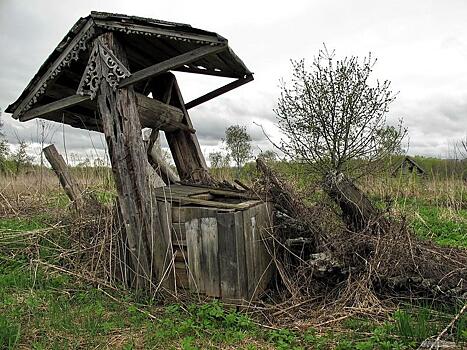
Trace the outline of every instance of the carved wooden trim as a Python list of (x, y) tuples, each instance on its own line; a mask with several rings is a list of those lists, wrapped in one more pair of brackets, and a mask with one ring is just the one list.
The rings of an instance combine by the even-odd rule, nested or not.
[(87, 65), (77, 90), (77, 94), (84, 96), (84, 95), (88, 95), (94, 100), (99, 88), (102, 77), (106, 80), (110, 86), (115, 91), (117, 88), (119, 83), (122, 79), (130, 76), (131, 74), (127, 68), (118, 59), (111, 50), (105, 47), (100, 38), (97, 38), (94, 43)]
[(95, 22), (98, 27), (105, 30), (116, 31), (128, 34), (136, 34), (150, 36), (154, 36), (158, 38), (162, 38), (179, 41), (189, 42), (204, 45), (209, 45), (213, 46), (218, 45), (225, 45), (228, 41), (224, 38), (220, 38), (212, 37), (207, 35), (191, 33), (182, 33), (175, 30), (151, 27), (143, 25), (124, 23), (120, 23), (116, 21), (101, 20), (95, 19)]
[(64, 67), (69, 67), (73, 61), (77, 61), (81, 52), (86, 50), (88, 45), (89, 40), (93, 37), (95, 32), (91, 21), (88, 21), (81, 31), (70, 43), (42, 77), (36, 86), (22, 102), (15, 111), (13, 115), (16, 119), (30, 109), (38, 100), (40, 96), (44, 94), (49, 82), (57, 77)]

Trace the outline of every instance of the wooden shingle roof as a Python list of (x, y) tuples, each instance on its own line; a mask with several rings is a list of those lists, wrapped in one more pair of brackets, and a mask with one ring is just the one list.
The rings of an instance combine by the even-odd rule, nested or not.
[[(102, 33), (109, 31), (116, 33), (119, 41), (126, 50), (128, 68), (131, 73), (138, 72), (170, 59), (203, 47), (218, 47), (220, 50), (211, 50), (210, 54), (185, 64), (170, 67), (170, 70), (240, 79), (243, 83), (252, 80), (252, 74), (245, 65), (229, 47), (227, 39), (213, 32), (195, 28), (187, 24), (177, 23), (126, 15), (97, 12), (92, 12), (89, 16), (79, 19), (42, 65), (17, 100), (7, 107), (6, 112), (13, 113), (13, 117), (20, 120), (33, 119), (24, 116), (28, 110), (46, 105), (72, 95), (76, 93), (91, 52), (93, 40)], [(91, 101), (86, 101), (82, 105), (70, 107), (65, 112), (80, 116), (88, 116), (92, 114)], [(134, 79), (134, 87), (136, 92), (147, 95), (145, 90), (146, 82)], [(48, 115), (43, 118), (60, 121), (58, 116)], [(204, 102), (206, 98), (192, 105)], [(83, 122), (76, 120), (77, 125)]]

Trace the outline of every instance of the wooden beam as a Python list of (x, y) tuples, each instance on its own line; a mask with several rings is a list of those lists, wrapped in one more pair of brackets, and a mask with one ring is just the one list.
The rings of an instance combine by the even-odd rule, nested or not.
[(89, 100), (89, 96), (73, 95), (61, 99), (41, 106), (32, 109), (28, 111), (20, 117), (20, 121), (24, 122), (47, 114), (53, 112), (59, 111), (79, 104), (85, 101)]
[(189, 102), (184, 105), (187, 110), (212, 99), (234, 89), (249, 82), (253, 80), (253, 75), (247, 75), (245, 77), (232, 82), (212, 91)]
[(194, 134), (195, 130), (182, 122), (184, 116), (182, 110), (176, 107), (164, 103), (152, 98), (147, 97), (136, 92), (136, 97), (140, 122), (142, 127), (145, 128), (159, 129), (165, 131), (186, 130)]
[(229, 46), (223, 45), (211, 46), (203, 46), (198, 48), (174, 57), (141, 70), (134, 73), (129, 77), (124, 79), (120, 82), (119, 87), (125, 87), (168, 71), (175, 68), (179, 67), (197, 60), (208, 55), (214, 54), (225, 50)]
[[(147, 97), (139, 93), (135, 93), (141, 126), (144, 128), (156, 128), (165, 131), (185, 130), (195, 134), (195, 129), (181, 122), (183, 119), (183, 111), (176, 107), (161, 102), (155, 99)], [(20, 117), (20, 121), (27, 121), (39, 117), (43, 117), (47, 120), (47, 116), (53, 116), (56, 120), (56, 113), (80, 104), (90, 107), (90, 96), (72, 95), (61, 99), (35, 108), (28, 111)], [(97, 106), (92, 105), (94, 112)], [(73, 112), (67, 110), (67, 113), (73, 114)]]

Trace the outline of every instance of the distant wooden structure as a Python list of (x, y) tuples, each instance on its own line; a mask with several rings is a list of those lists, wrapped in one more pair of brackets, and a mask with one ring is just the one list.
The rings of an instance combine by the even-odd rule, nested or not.
[(407, 175), (408, 174), (416, 174), (422, 176), (426, 174), (425, 170), (417, 163), (416, 164), (415, 160), (408, 156), (405, 156), (400, 163), (396, 166), (392, 172), (392, 176), (396, 176), (399, 174)]
[[(215, 183), (209, 173), (187, 110), (253, 80), (253, 75), (229, 47), (226, 39), (215, 33), (191, 27), (190, 25), (117, 14), (93, 12), (88, 17), (79, 19), (45, 62), (17, 100), (5, 110), (21, 121), (27, 121), (38, 117), (104, 133), (108, 147), (118, 194), (120, 212), (124, 229), (122, 238), (126, 243), (128, 260), (127, 269), (121, 273), (127, 283), (134, 288), (153, 291), (162, 287), (171, 292), (180, 286), (209, 296), (233, 299), (250, 299), (263, 290), (271, 277), (270, 260), (262, 240), (270, 218), (271, 205), (247, 197), (239, 191), (224, 191), (214, 187)], [(185, 104), (175, 75), (170, 72), (175, 71), (231, 78), (236, 80)], [(161, 178), (167, 186), (155, 189), (150, 181), (151, 169), (148, 158), (156, 151), (159, 130), (165, 133), (178, 173), (178, 178), (162, 166), (157, 167), (167, 173)], [(152, 128), (149, 146), (142, 139), (142, 128)], [(155, 168), (160, 160), (155, 154), (150, 161)], [(174, 184), (179, 179), (182, 184)]]

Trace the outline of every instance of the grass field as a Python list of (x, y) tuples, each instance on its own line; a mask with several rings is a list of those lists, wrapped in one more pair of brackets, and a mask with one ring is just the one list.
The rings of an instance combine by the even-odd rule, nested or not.
[[(69, 273), (65, 265), (62, 270), (56, 268), (56, 254), (50, 254), (56, 241), (66, 247), (67, 232), (64, 228), (68, 202), (53, 174), (47, 171), (41, 179), (36, 172), (15, 177), (2, 177), (0, 183), (0, 349), (250, 349), (416, 349), (423, 340), (436, 335), (447, 325), (462, 305), (442, 305), (429, 301), (408, 302), (384, 317), (373, 315), (354, 316), (326, 324), (306, 323), (289, 327), (268, 322), (257, 312), (250, 310), (236, 311), (215, 301), (201, 303), (188, 301), (165, 304), (81, 278)], [(464, 181), (449, 179), (391, 179), (363, 179), (360, 185), (367, 190), (370, 196), (384, 206), (388, 197), (393, 198), (389, 209), (404, 215), (418, 235), (446, 246), (467, 247), (467, 191)], [(107, 202), (115, 195), (107, 174), (93, 175), (83, 172), (79, 174), (80, 184), (87, 186), (101, 202)], [(467, 318), (464, 314), (452, 330), (453, 339), (461, 343), (467, 341)], [(40, 244), (30, 238), (41, 232)], [(31, 257), (43, 257), (39, 262)]]

